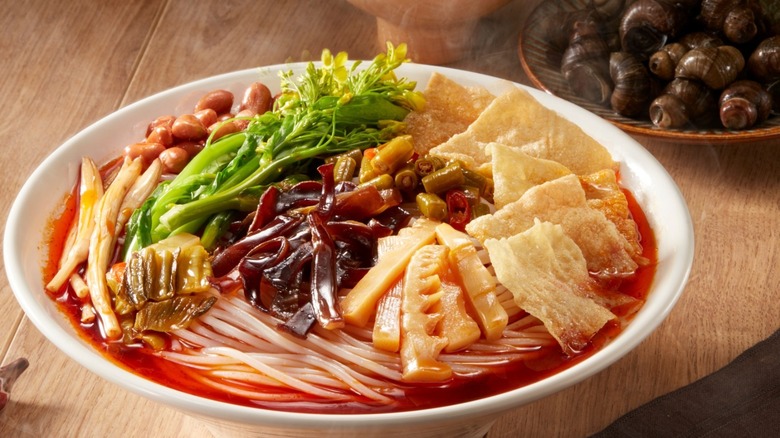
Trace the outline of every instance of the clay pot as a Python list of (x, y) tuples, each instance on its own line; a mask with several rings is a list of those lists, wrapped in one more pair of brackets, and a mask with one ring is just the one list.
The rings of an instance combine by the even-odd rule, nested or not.
[(347, 0), (354, 6), (376, 17), (378, 42), (382, 48), (388, 40), (396, 45), (403, 43), (407, 43), (409, 56), (415, 63), (430, 64), (446, 64), (460, 59), (471, 43), (474, 31), (480, 18), (507, 4), (511, 0), (397, 0), (393, 1), (381, 0)]

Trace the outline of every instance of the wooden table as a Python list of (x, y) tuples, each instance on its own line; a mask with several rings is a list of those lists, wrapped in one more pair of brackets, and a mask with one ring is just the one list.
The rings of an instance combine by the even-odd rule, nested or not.
[[(90, 1), (33, 0), (26, 2), (5, 2), (0, 19), (0, 99), (3, 115), (1, 148), (3, 168), (0, 187), (0, 220), (4, 225), (9, 207), (27, 176), (45, 157), (73, 134), (114, 110), (149, 95), (189, 81), (244, 68), (318, 58), (322, 48), (348, 51), (352, 59), (370, 58), (384, 48), (376, 42), (374, 18), (341, 1), (212, 0), (195, 2), (186, 0)], [(519, 430), (529, 436), (578, 437), (597, 432), (631, 409), (715, 371), (778, 328), (780, 317), (780, 230), (780, 145), (777, 140), (738, 145), (683, 145), (639, 138), (670, 172), (688, 202), (696, 233), (695, 264), (685, 293), (667, 320), (639, 347), (605, 371), (562, 392), (504, 415), (487, 436), (491, 438), (516, 436)], [(22, 314), (4, 275), (0, 275), (0, 354), (3, 363), (26, 356), (32, 365), (15, 385), (11, 403), (0, 415), (0, 436), (28, 437), (123, 436), (171, 436), (210, 437), (214, 431), (189, 417), (118, 388), (83, 369), (48, 342)], [(518, 31), (535, 2), (517, 0), (482, 21), (467, 56), (451, 65), (528, 84), (516, 55)]]

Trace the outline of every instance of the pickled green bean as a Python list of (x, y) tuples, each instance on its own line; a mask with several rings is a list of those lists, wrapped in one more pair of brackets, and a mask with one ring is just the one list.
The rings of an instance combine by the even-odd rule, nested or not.
[(378, 148), (375, 157), (371, 160), (371, 164), (375, 172), (382, 174), (392, 174), (410, 160), (414, 153), (414, 148), (410, 135), (403, 135), (395, 138)]
[(434, 172), (422, 178), (422, 183), (427, 193), (442, 193), (453, 188), (459, 187), (464, 184), (465, 178), (460, 164), (456, 162)]
[(421, 213), (427, 218), (441, 221), (447, 217), (447, 209), (445, 201), (437, 195), (432, 193), (427, 193), (421, 192), (416, 197), (416, 203)]

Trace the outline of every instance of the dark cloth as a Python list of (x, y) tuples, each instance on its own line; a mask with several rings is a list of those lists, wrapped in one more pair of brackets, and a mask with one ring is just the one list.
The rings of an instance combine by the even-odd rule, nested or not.
[(780, 437), (780, 329), (770, 337), (747, 350), (722, 369), (688, 385), (651, 401), (628, 413), (597, 434), (592, 438), (634, 437)]

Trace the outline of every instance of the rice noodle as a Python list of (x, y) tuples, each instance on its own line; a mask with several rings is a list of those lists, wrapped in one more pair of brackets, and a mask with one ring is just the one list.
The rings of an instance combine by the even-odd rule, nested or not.
[[(399, 354), (374, 348), (372, 326), (361, 327), (352, 325), (336, 330), (327, 330), (315, 324), (305, 340), (277, 329), (281, 321), (251, 305), (240, 294), (221, 297), (205, 315), (187, 329), (176, 331), (173, 338), (179, 350), (158, 353), (164, 358), (185, 366), (195, 379), (213, 388), (264, 403), (300, 403), (316, 401), (363, 402), (391, 406), (408, 385), (402, 380), (402, 366)], [(479, 340), (463, 351), (441, 354), (439, 359), (448, 364), (456, 375), (470, 377), (491, 373), (491, 369), (513, 362), (537, 358), (547, 348), (555, 348), (557, 343), (538, 318), (525, 314), (516, 304), (512, 293), (499, 283), (495, 294), (511, 319), (500, 339), (493, 341)], [(488, 260), (483, 260), (494, 275)], [(483, 257), (487, 251), (480, 249)]]
[[(363, 401), (384, 405), (395, 403), (394, 398), (402, 396), (406, 386), (402, 380), (399, 355), (374, 348), (371, 339), (372, 331), (368, 328), (349, 326), (339, 330), (326, 330), (316, 325), (305, 340), (278, 330), (279, 320), (255, 308), (238, 295), (221, 297), (209, 312), (188, 328), (174, 332), (175, 351), (159, 352), (160, 356), (184, 366), (192, 377), (207, 386), (252, 400), (283, 403), (311, 401)], [(538, 319), (527, 315), (508, 324), (501, 339), (490, 342), (481, 339), (465, 351), (441, 354), (440, 359), (450, 365), (455, 373), (462, 376), (487, 374), (493, 368), (514, 361), (536, 358), (544, 347), (553, 347), (557, 344)]]
[(242, 343), (232, 338), (227, 337), (202, 324), (201, 321), (195, 321), (189, 328), (189, 330), (181, 330), (176, 332), (181, 341), (191, 344), (207, 347), (226, 346), (241, 349)]

